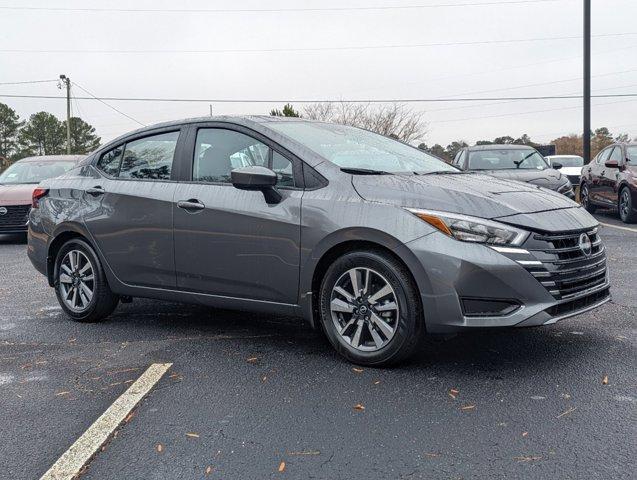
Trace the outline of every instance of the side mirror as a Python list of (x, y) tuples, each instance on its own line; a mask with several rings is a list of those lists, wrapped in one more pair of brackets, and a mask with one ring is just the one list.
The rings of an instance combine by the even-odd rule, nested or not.
[(280, 202), (282, 198), (280, 193), (276, 190), (275, 186), (277, 182), (277, 176), (275, 172), (265, 167), (259, 166), (248, 166), (231, 170), (231, 180), (234, 187), (238, 189), (247, 190), (258, 190), (263, 192), (267, 203), (276, 203)]
[(560, 163), (556, 162), (552, 162), (551, 165), (552, 168), (558, 170), (562, 168), (564, 166)]
[(609, 160), (605, 162), (605, 166), (608, 168), (619, 168), (619, 166), (617, 160)]

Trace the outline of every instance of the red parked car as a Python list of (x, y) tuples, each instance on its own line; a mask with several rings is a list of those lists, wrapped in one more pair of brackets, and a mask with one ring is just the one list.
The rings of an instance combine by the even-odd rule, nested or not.
[(26, 233), (28, 224), (28, 216), (32, 203), (33, 192), (42, 180), (59, 176), (76, 166), (86, 156), (80, 155), (54, 155), (50, 156), (41, 156), (25, 158), (14, 163), (0, 174), (0, 234)]
[(626, 223), (637, 223), (637, 143), (616, 143), (600, 151), (598, 155), (587, 165), (583, 167), (582, 171), (580, 197), (581, 203), (591, 214), (598, 208), (617, 208), (622, 221)]

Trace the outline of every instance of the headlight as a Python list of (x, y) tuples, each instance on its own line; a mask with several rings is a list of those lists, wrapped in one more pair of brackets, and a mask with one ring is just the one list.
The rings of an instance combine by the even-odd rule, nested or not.
[(494, 221), (459, 214), (410, 208), (405, 209), (431, 225), (443, 233), (451, 237), (461, 241), (494, 245), (510, 245), (519, 246), (525, 241), (529, 234), (527, 231)]
[(572, 190), (572, 185), (570, 181), (568, 179), (564, 184), (558, 187), (557, 192), (560, 193), (564, 193), (570, 191), (568, 190)]

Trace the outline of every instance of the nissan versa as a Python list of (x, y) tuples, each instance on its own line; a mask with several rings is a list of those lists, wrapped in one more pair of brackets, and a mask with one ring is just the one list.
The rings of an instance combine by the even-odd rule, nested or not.
[(110, 142), (62, 177), (42, 182), (34, 193), (30, 217), (28, 254), (35, 267), (47, 277), (68, 317), (91, 323), (106, 318), (121, 300), (144, 297), (196, 303), (213, 306), (301, 316), (323, 330), (337, 351), (353, 362), (369, 365), (395, 364), (415, 351), (423, 334), (468, 331), (486, 327), (519, 327), (544, 325), (597, 307), (610, 299), (605, 252), (595, 219), (577, 204), (559, 193), (532, 185), (461, 171), (422, 151), (392, 139), (353, 127), (294, 119), (267, 117), (206, 117), (147, 127)]

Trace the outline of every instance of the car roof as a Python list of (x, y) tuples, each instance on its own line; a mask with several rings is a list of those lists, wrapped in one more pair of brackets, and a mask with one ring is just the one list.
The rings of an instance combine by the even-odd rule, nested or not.
[(482, 151), (497, 150), (530, 149), (534, 149), (534, 147), (528, 145), (508, 144), (493, 144), (489, 145), (477, 145), (471, 146), (466, 149), (469, 151)]
[(558, 154), (554, 155), (550, 155), (546, 157), (555, 158), (559, 157), (562, 158), (581, 158), (583, 157), (579, 155), (563, 154)]
[(86, 158), (86, 155), (44, 155), (42, 156), (38, 156), (26, 157), (18, 161), (21, 162), (49, 162), (68, 161), (72, 161), (77, 163)]

